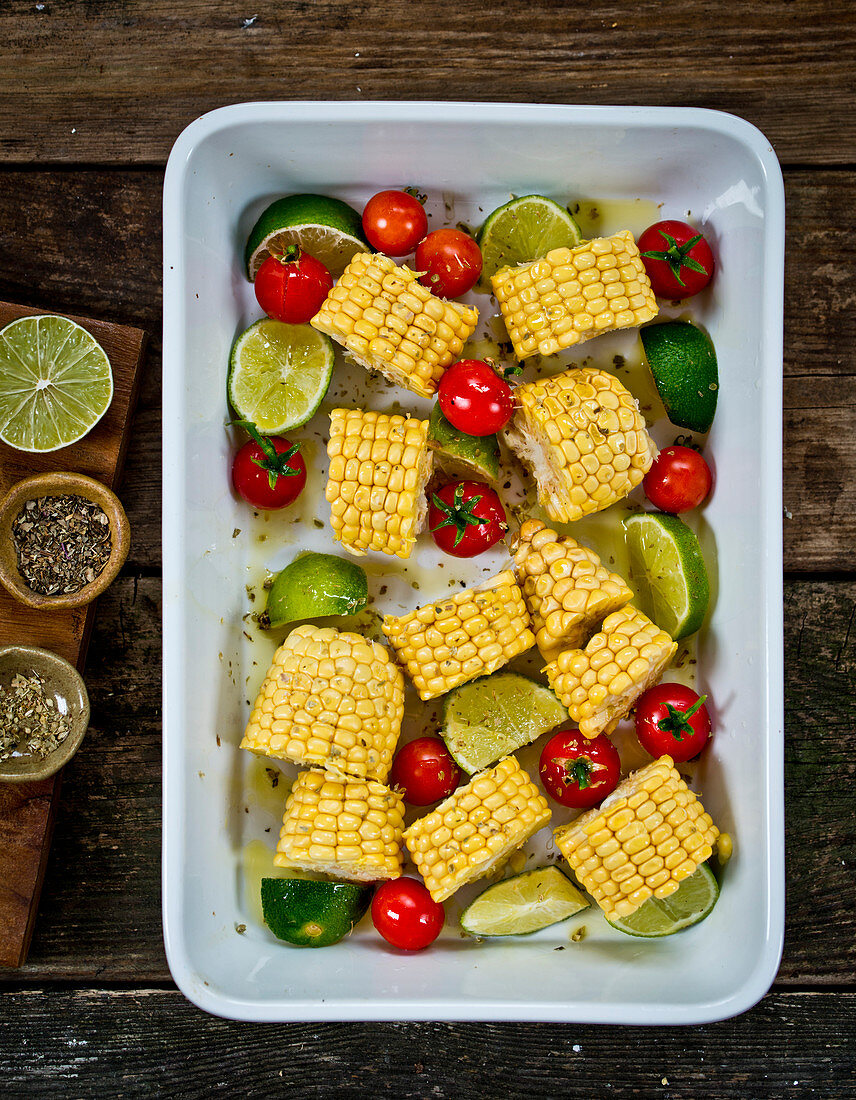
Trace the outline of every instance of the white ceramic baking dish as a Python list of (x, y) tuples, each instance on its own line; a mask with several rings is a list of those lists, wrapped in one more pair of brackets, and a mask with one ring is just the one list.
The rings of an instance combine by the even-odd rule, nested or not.
[[(332, 1019), (544, 1020), (654, 1024), (701, 1023), (737, 1014), (760, 1000), (776, 974), (783, 936), (783, 868), (781, 514), (781, 384), (784, 205), (781, 173), (771, 146), (759, 131), (738, 118), (706, 110), (439, 103), (293, 103), (240, 104), (200, 117), (180, 135), (168, 161), (164, 197), (163, 551), (164, 556), (163, 913), (168, 962), (179, 986), (196, 1005), (223, 1016), (261, 1021)], [(512, 192), (642, 202), (629, 220), (692, 214), (714, 243), (719, 266), (713, 288), (694, 303), (691, 315), (710, 331), (718, 352), (721, 380), (719, 410), (707, 448), (715, 462), (717, 490), (704, 511), (708, 544), (717, 548), (718, 596), (700, 646), (700, 678), (716, 703), (717, 734), (696, 777), (712, 817), (735, 837), (735, 856), (726, 869), (720, 901), (707, 921), (669, 940), (648, 942), (622, 936), (590, 911), (584, 941), (572, 944), (567, 923), (521, 940), (474, 943), (450, 928), (432, 949), (410, 957), (387, 948), (366, 922), (352, 937), (321, 952), (280, 946), (259, 924), (243, 882), (252, 844), (274, 847), (283, 795), (266, 790), (257, 761), (237, 746), (272, 647), (243, 618), (252, 608), (245, 588), (307, 547), (336, 551), (323, 524), (323, 415), (304, 430), (312, 468), (301, 525), (277, 517), (265, 529), (230, 492), (228, 470), (234, 443), (225, 424), (224, 384), (229, 348), (236, 333), (260, 315), (241, 263), (246, 234), (264, 204), (280, 194), (315, 191), (361, 203), (377, 189), (414, 183), (436, 199), (434, 226), (449, 217), (475, 224)], [(368, 562), (373, 586), (389, 572), (384, 610), (416, 606), (448, 590), (424, 538), (414, 562), (425, 582), (417, 596), (397, 563), (378, 556)], [(394, 397), (415, 408), (408, 395), (343, 368), (330, 397), (388, 409)], [(463, 575), (475, 581), (502, 560), (498, 552)]]

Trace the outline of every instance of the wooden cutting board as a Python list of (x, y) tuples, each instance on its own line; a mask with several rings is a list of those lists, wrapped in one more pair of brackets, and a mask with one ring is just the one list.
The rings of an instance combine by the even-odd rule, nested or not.
[[(57, 807), (61, 779), (61, 774), (38, 783), (0, 784), (0, 966), (17, 967), (24, 964), (32, 935)], [(14, 483), (29, 475), (46, 471), (67, 470), (86, 474), (115, 489), (120, 478), (139, 386), (146, 334), (139, 329), (78, 317), (71, 317), (100, 341), (110, 361), (115, 384), (112, 404), (98, 425), (79, 443), (42, 456), (18, 452), (0, 441), (0, 497)], [(0, 645), (19, 643), (43, 647), (61, 655), (82, 671), (96, 604), (68, 611), (36, 612), (19, 604), (0, 586)], [(20, 317), (51, 312), (0, 302), (0, 328)], [(86, 740), (79, 751), (86, 752)]]

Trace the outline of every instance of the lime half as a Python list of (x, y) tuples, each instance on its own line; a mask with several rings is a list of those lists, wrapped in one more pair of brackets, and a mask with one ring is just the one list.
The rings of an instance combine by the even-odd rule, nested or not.
[(280, 434), (305, 424), (316, 412), (329, 386), (334, 362), (334, 347), (329, 337), (305, 325), (291, 325), (264, 318), (252, 325), (237, 338), (232, 348), (228, 381), (228, 400), (240, 419), (251, 421), (262, 434)]
[(711, 339), (692, 322), (675, 321), (651, 325), (641, 329), (640, 334), (652, 376), (671, 423), (703, 434), (710, 429), (716, 409), (719, 385), (717, 359)]
[(630, 558), (630, 570), (640, 609), (675, 640), (689, 636), (701, 627), (709, 605), (710, 588), (702, 552), (696, 537), (689, 527), (677, 516), (658, 513), (639, 513), (624, 520), (625, 536)]
[(568, 720), (568, 712), (550, 689), (528, 677), (512, 672), (498, 672), (463, 685), (450, 692), (444, 701), (442, 735), (451, 754), (460, 767), (470, 774), (474, 774), (533, 741)]
[(544, 867), (525, 872), (491, 886), (480, 894), (461, 915), (461, 926), (467, 933), (480, 936), (499, 936), (528, 934), (564, 920), (588, 907), (590, 903), (557, 867)]
[(368, 594), (366, 573), (357, 564), (334, 555), (315, 553), (307, 553), (289, 564), (276, 576), (268, 593), (265, 615), (265, 626), (276, 627), (301, 619), (329, 616), (354, 615), (367, 605)]
[(278, 199), (265, 209), (251, 231), (246, 248), (245, 259), (249, 280), (254, 281), (258, 269), (273, 249), (280, 254), (289, 245), (297, 245), (326, 266), (334, 277), (338, 277), (356, 252), (371, 250), (363, 235), (361, 216), (345, 202), (334, 198), (312, 194), (297, 194)]
[(300, 879), (263, 878), (261, 882), (262, 911), (265, 922), (276, 937), (297, 947), (323, 947), (333, 945), (349, 934), (365, 913), (371, 901), (373, 888), (354, 884)]
[(694, 873), (682, 881), (677, 890), (665, 899), (650, 898), (628, 917), (609, 922), (614, 928), (633, 936), (649, 938), (658, 938), (676, 933), (701, 921), (711, 912), (719, 896), (719, 889), (716, 879), (707, 864), (702, 864)]
[(567, 209), (550, 199), (539, 195), (528, 195), (513, 199), (490, 214), (479, 231), (478, 240), (483, 259), (481, 282), (485, 288), (490, 289), (490, 277), (503, 267), (529, 262), (542, 257), (550, 250), (561, 247), (575, 247), (583, 240), (580, 228)]
[(83, 437), (97, 424), (109, 407), (113, 394), (113, 380), (109, 360), (99, 343), (81, 326), (64, 317), (45, 315), (22, 318), (12, 322), (0, 331), (0, 439), (18, 450), (30, 452), (49, 452), (70, 445)]
[(500, 452), (497, 435), (477, 437), (460, 431), (447, 420), (440, 409), (439, 403), (435, 403), (429, 416), (428, 445), (434, 452), (445, 472), (451, 477), (466, 479), (471, 478), (484, 479), (496, 485), (500, 476)]

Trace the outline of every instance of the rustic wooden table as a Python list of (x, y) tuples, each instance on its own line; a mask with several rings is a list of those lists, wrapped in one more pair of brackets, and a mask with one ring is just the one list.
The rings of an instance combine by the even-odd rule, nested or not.
[[(856, 617), (856, 438), (850, 425), (856, 398), (856, 254), (853, 211), (856, 204), (856, 8), (827, 0), (731, 2), (563, 4), (558, 0), (495, 0), (495, 4), (345, 0), (283, 0), (272, 9), (204, 0), (11, 1), (0, 6), (0, 298), (137, 325), (153, 334), (122, 494), (134, 528), (134, 548), (121, 578), (100, 603), (87, 669), (93, 712), (88, 742), (67, 771), (34, 941), (26, 967), (1, 973), (0, 1063), (5, 1096), (182, 1094), (404, 1096), (722, 1097), (853, 1096), (855, 979), (853, 737), (856, 721), (853, 622)], [(161, 191), (165, 159), (180, 129), (202, 112), (233, 101), (280, 98), (489, 100), (708, 106), (741, 114), (767, 133), (784, 167), (788, 209), (784, 383), (786, 738), (788, 919), (784, 959), (774, 988), (758, 1007), (737, 1019), (704, 1028), (627, 1030), (580, 1026), (415, 1024), (248, 1026), (206, 1017), (176, 992), (164, 959), (160, 918), (160, 425)]]

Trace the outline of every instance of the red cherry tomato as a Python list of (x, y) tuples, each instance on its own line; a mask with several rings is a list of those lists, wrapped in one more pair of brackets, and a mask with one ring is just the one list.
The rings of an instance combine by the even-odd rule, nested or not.
[(664, 220), (656, 223), (644, 231), (637, 242), (652, 288), (657, 296), (672, 299), (683, 299), (696, 294), (710, 282), (714, 271), (714, 258), (709, 245), (703, 236), (686, 223), (673, 220)]
[(487, 362), (475, 360), (463, 360), (453, 364), (444, 374), (438, 387), (438, 398), (441, 410), (452, 425), (461, 431), (474, 436), (483, 436), (494, 434), (504, 428), (511, 418), (513, 410), (512, 392), (510, 387)]
[(462, 481), (444, 486), (432, 495), (427, 524), (435, 542), (444, 552), (457, 557), (472, 557), (487, 550), (503, 537), (508, 528), (504, 510), (496, 493), (488, 485), (473, 481)]
[(393, 946), (403, 950), (414, 951), (423, 949), (433, 943), (442, 929), (445, 919), (444, 907), (432, 899), (426, 887), (415, 879), (402, 877), (384, 882), (376, 891), (372, 901), (371, 912), (374, 926), (383, 938)]
[(662, 511), (674, 514), (686, 512), (700, 505), (708, 496), (712, 487), (712, 473), (705, 459), (693, 449), (677, 445), (663, 449), (659, 454), (643, 479), (643, 487), (646, 495), (653, 505)]
[(691, 689), (675, 683), (662, 683), (641, 694), (636, 703), (636, 733), (642, 747), (656, 759), (667, 754), (677, 763), (688, 761), (700, 753), (710, 739), (711, 727), (709, 715), (704, 703), (708, 696), (700, 696)]
[(403, 746), (396, 755), (393, 762), (388, 785), (402, 790), (406, 801), (412, 805), (425, 806), (445, 798), (453, 792), (460, 782), (461, 772), (451, 756), (443, 740), (439, 737), (425, 736), (414, 740)]
[(553, 735), (542, 750), (539, 766), (541, 779), (547, 791), (554, 800), (565, 806), (576, 808), (589, 808), (598, 804), (616, 788), (620, 775), (620, 757), (613, 744), (604, 733), (590, 740), (576, 730), (563, 730)]
[(303, 490), (306, 480), (306, 467), (297, 445), (293, 445), (287, 440), (278, 436), (262, 436), (249, 422), (238, 422), (253, 438), (242, 446), (235, 455), (232, 466), (232, 479), (235, 490), (252, 507), (263, 510), (273, 510), (282, 508), (294, 502)]
[(268, 316), (275, 320), (291, 324), (307, 323), (317, 312), (333, 285), (332, 275), (322, 263), (295, 246), (288, 246), (281, 256), (270, 255), (264, 260), (257, 273), (254, 285), (257, 301)]
[(411, 253), (426, 234), (428, 226), (427, 216), (420, 201), (408, 192), (396, 190), (385, 190), (373, 196), (365, 207), (362, 220), (363, 230), (370, 244), (379, 251), (393, 257), (403, 256)]
[(444, 228), (429, 233), (416, 248), (416, 270), (426, 273), (420, 277), (420, 282), (438, 296), (446, 298), (456, 298), (470, 290), (478, 280), (482, 269), (482, 256), (479, 246), (472, 237), (456, 229)]

